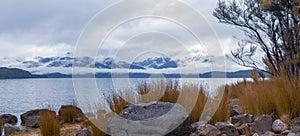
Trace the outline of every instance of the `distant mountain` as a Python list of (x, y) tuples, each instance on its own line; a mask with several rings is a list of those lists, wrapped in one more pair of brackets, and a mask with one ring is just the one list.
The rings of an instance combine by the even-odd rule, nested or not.
[[(240, 70), (242, 71), (230, 72), (223, 72), (217, 71), (209, 72), (201, 74), (199, 74), (199, 77), (204, 78), (212, 78), (210, 77), (221, 78), (225, 77), (228, 78), (251, 78), (251, 74), (252, 70)], [(269, 75), (266, 73), (264, 73), (264, 77), (266, 77)]]
[(13, 68), (9, 68), (1, 67), (0, 70), (0, 79), (12, 79), (27, 78), (47, 78), (47, 76), (43, 75), (34, 75), (27, 71), (21, 69)]
[(146, 68), (160, 69), (173, 68), (177, 68), (177, 63), (174, 61), (170, 59), (172, 58), (164, 57), (152, 57), (154, 58), (149, 58), (143, 61), (137, 62), (133, 62), (132, 65), (134, 65)]

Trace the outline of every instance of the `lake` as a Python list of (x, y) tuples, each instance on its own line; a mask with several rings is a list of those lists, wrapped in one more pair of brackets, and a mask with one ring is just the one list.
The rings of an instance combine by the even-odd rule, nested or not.
[[(137, 85), (146, 82), (157, 82), (163, 79), (125, 79), (127, 78), (119, 79), (114, 79), (114, 80), (106, 78), (90, 79), (85, 79), (83, 78), (81, 79), (18, 79), (0, 80), (0, 101), (1, 99), (0, 108), (0, 114), (9, 113), (18, 116), (27, 111), (30, 110), (42, 108), (49, 108), (53, 110), (57, 111), (61, 105), (71, 104), (76, 103), (77, 98), (75, 94), (80, 97), (85, 96), (89, 99), (93, 99), (95, 95), (90, 95), (90, 90), (96, 89), (92, 86), (96, 86), (96, 88), (100, 97), (99, 97), (104, 103), (103, 99), (108, 98), (112, 95), (116, 93), (116, 91), (133, 90), (137, 89)], [(209, 84), (212, 82), (210, 78), (204, 79), (188, 79), (178, 79), (178, 81), (181, 85), (184, 84), (190, 84), (203, 85), (208, 91), (212, 91), (216, 87), (226, 84), (230, 84), (235, 83), (239, 81), (243, 81), (243, 79), (237, 78), (219, 79), (215, 80), (213, 84)], [(170, 80), (177, 80), (175, 79), (167, 79)], [(79, 91), (81, 90), (87, 90), (85, 91)]]

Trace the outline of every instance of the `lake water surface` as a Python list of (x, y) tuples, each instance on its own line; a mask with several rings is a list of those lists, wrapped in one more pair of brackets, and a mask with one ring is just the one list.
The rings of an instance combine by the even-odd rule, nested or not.
[[(80, 95), (86, 95), (92, 99), (93, 96), (88, 96), (90, 90), (94, 89), (90, 86), (96, 86), (99, 93), (101, 99), (109, 98), (110, 96), (114, 94), (116, 90), (120, 91), (125, 90), (133, 90), (137, 88), (137, 85), (146, 82), (150, 82), (149, 79), (117, 79), (115, 80), (102, 78), (96, 79), (92, 83), (90, 79), (86, 79), (74, 79), (74, 80), (80, 81), (81, 85), (75, 85), (79, 83), (74, 81), (73, 83), (73, 79), (19, 79), (0, 80), (0, 114), (9, 113), (18, 116), (27, 111), (40, 108), (50, 108), (57, 111), (61, 105), (72, 104), (78, 99), (75, 94)], [(213, 88), (222, 85), (235, 83), (244, 79), (234, 79), (220, 79), (213, 82), (209, 79), (178, 79), (179, 85), (186, 84), (191, 84), (202, 85), (209, 91), (213, 90)], [(151, 82), (155, 81), (159, 81), (162, 79), (151, 79)], [(75, 91), (75, 89), (80, 90), (86, 90), (86, 92), (82, 91)], [(170, 80), (177, 80), (175, 79), (167, 79)], [(73, 86), (77, 86), (77, 88)]]

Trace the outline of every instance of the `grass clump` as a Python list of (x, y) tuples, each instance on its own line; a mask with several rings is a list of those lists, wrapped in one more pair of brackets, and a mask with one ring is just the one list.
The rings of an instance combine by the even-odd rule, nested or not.
[[(204, 108), (206, 102), (209, 96), (208, 95), (204, 90), (203, 88), (194, 85), (188, 86), (183, 84), (180, 88), (178, 81), (171, 81), (166, 83), (161, 81), (153, 84), (145, 83), (139, 85), (138, 88), (138, 94), (139, 94), (136, 102), (148, 103), (153, 101), (157, 101), (175, 103), (181, 104), (186, 110), (189, 114), (190, 112), (189, 118), (191, 122), (195, 122), (199, 121), (202, 112)], [(126, 105), (130, 104), (130, 102), (128, 101), (133, 101), (135, 100), (134, 96), (130, 96), (127, 95), (123, 96), (116, 96), (112, 98), (112, 101), (109, 101), (110, 107), (113, 112), (117, 113), (117, 114), (121, 112)], [(126, 97), (126, 100), (122, 99)]]
[(42, 136), (59, 136), (60, 134), (60, 126), (58, 117), (54, 114), (48, 113), (49, 112), (45, 112), (40, 114), (39, 123)]
[(240, 83), (233, 85), (229, 87), (229, 91), (231, 91), (231, 98), (238, 98), (242, 107), (244, 107), (246, 113), (249, 113), (255, 115), (267, 114), (274, 113), (278, 115), (279, 117), (288, 115), (290, 118), (299, 117), (300, 115), (300, 81), (298, 78), (292, 79), (285, 77), (278, 77), (269, 80), (263, 81), (250, 82)]
[(4, 122), (1, 118), (0, 120), (0, 134), (2, 134), (2, 133)]
[(61, 107), (59, 111), (59, 115), (61, 119), (61, 122), (64, 123), (75, 123), (80, 121), (84, 119), (84, 115), (82, 111), (79, 108), (72, 105), (65, 105), (61, 106)]

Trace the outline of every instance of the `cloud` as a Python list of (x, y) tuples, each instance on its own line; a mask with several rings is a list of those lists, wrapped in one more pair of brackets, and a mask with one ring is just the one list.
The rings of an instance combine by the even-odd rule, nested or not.
[[(147, 17), (126, 21), (114, 30), (112, 32), (101, 47), (95, 46), (85, 49), (88, 53), (98, 51), (98, 57), (103, 57), (116, 56), (129, 61), (138, 57), (141, 53), (156, 50), (166, 54), (174, 59), (181, 59), (190, 58), (190, 56), (207, 57), (215, 54), (218, 59), (235, 47), (236, 41), (231, 37), (239, 32), (229, 27), (218, 23), (212, 14), (218, 0), (209, 0), (205, 1), (193, 0), (183, 0), (181, 1), (191, 7), (203, 16), (204, 20), (200, 23), (190, 16), (185, 16), (185, 12), (177, 8), (171, 9), (162, 8), (166, 5), (171, 5), (175, 3), (157, 3), (155, 12), (150, 9), (148, 13), (156, 14), (160, 13), (182, 17), (181, 19), (191, 23), (194, 28), (201, 33), (200, 42), (195, 39), (188, 30), (183, 28), (180, 24), (166, 19), (154, 17)], [(56, 0), (48, 0), (44, 1), (34, 0), (19, 1), (15, 0), (2, 0), (0, 3), (0, 51), (1, 57), (12, 57), (26, 59), (32, 58), (38, 56), (61, 56), (68, 52), (73, 52), (76, 48), (76, 42), (85, 27), (96, 13), (106, 8), (110, 5), (119, 1), (117, 0), (108, 1), (100, 0), (68, 0), (64, 1)], [(107, 20), (115, 18), (121, 18), (128, 15), (135, 14), (135, 10), (148, 4), (147, 3), (137, 2), (137, 3), (129, 5), (124, 9), (118, 9), (114, 12), (127, 11), (115, 16), (108, 16), (100, 19)], [(213, 51), (219, 48), (214, 41), (210, 39), (213, 35), (205, 33), (211, 29), (214, 31), (221, 44), (223, 52), (217, 53), (207, 53), (211, 50)], [(95, 28), (99, 34), (104, 33), (110, 22), (105, 22), (108, 24)], [(97, 43), (97, 36), (94, 41), (89, 41), (89, 43)], [(203, 69), (210, 67), (202, 65)], [(238, 68), (234, 65), (232, 69)]]

